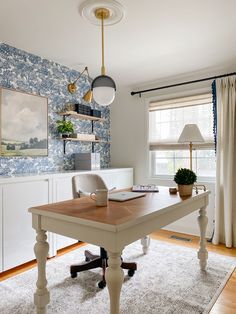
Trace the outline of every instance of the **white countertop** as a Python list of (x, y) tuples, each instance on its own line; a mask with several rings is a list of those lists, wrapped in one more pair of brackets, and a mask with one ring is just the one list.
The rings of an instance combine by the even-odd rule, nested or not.
[(45, 177), (45, 179), (50, 177), (59, 176), (72, 175), (78, 173), (85, 173), (90, 172), (94, 173), (105, 172), (111, 172), (133, 170), (133, 168), (128, 168), (130, 167), (124, 168), (116, 168), (112, 167), (114, 168), (105, 168), (93, 170), (59, 170), (43, 172), (30, 173), (14, 174), (4, 175), (0, 175), (0, 183), (4, 183), (23, 180), (27, 178), (34, 180), (35, 179), (36, 181), (40, 175), (40, 179)]

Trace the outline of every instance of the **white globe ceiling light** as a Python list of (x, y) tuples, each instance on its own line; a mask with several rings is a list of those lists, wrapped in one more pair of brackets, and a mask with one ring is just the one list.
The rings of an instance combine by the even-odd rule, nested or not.
[(107, 0), (105, 1), (88, 0), (80, 5), (80, 13), (84, 18), (88, 20), (92, 23), (97, 25), (100, 24), (102, 33), (102, 58), (101, 75), (98, 76), (93, 80), (92, 85), (93, 99), (100, 105), (106, 106), (111, 104), (114, 100), (115, 97), (116, 85), (113, 79), (105, 74), (104, 55), (104, 25), (112, 25), (118, 23), (124, 16), (124, 10), (122, 6), (116, 1)]
[(98, 104), (106, 106), (111, 104), (114, 100), (115, 97), (116, 85), (114, 81), (111, 77), (107, 76), (105, 74), (103, 75), (98, 76), (93, 80), (92, 84), (93, 98)]

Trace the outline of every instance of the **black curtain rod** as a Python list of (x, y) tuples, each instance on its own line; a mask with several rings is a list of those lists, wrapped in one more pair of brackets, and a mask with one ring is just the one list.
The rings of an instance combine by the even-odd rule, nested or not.
[(219, 78), (235, 75), (236, 75), (236, 72), (234, 72), (232, 73), (226, 74), (210, 77), (196, 80), (184, 82), (170, 85), (163, 86), (149, 89), (137, 91), (132, 91), (131, 94), (132, 96), (138, 93), (141, 98), (141, 94), (144, 93), (153, 91), (163, 89), (179, 86), (195, 83), (201, 82), (209, 80), (213, 80)]

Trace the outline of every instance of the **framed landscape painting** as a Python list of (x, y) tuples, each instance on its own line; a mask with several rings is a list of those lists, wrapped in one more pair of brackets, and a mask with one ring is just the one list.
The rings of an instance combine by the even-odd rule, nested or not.
[(9, 89), (1, 88), (0, 86), (0, 144), (1, 142), (0, 151), (0, 156), (12, 157), (17, 156), (48, 156), (48, 102), (47, 98), (27, 93)]

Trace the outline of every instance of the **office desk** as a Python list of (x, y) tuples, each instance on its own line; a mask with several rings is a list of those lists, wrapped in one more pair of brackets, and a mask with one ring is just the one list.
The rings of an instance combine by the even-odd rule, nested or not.
[(210, 191), (202, 192), (201, 190), (198, 194), (183, 200), (177, 195), (170, 195), (167, 188), (160, 187), (160, 193), (149, 193), (144, 197), (120, 203), (118, 202), (110, 201), (107, 207), (96, 207), (94, 201), (88, 198), (82, 198), (36, 207), (28, 209), (32, 214), (32, 226), (37, 231), (36, 242), (34, 249), (38, 265), (38, 279), (36, 284), (37, 288), (34, 297), (34, 302), (37, 308), (37, 313), (42, 314), (46, 313), (46, 306), (50, 300), (45, 271), (46, 263), (49, 247), (47, 240), (46, 231), (49, 231), (103, 247), (108, 251), (108, 267), (106, 273), (106, 280), (110, 298), (110, 314), (119, 314), (120, 295), (124, 274), (120, 266), (121, 262), (120, 257), (125, 246), (177, 220), (194, 211), (199, 209), (198, 221), (200, 228), (200, 248), (198, 252), (198, 257), (200, 261), (200, 268), (204, 271), (206, 267), (208, 254), (205, 245), (205, 235), (207, 223), (206, 208)]

